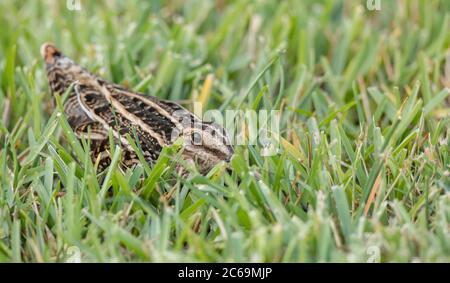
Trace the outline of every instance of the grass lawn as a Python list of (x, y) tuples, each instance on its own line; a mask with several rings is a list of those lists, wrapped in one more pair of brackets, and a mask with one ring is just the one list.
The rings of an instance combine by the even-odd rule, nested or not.
[[(450, 262), (450, 0), (381, 0), (379, 7), (366, 4), (367, 0), (207, 1), (196, 0), (180, 1), (81, 1), (81, 11), (63, 1), (1, 0), (0, 9), (0, 262), (179, 262)], [(191, 109), (194, 101), (203, 103), (203, 110), (276, 110), (280, 112), (278, 154), (264, 157), (261, 144), (235, 146), (235, 155), (227, 168), (223, 163), (204, 176), (193, 171), (186, 177), (177, 176), (173, 169), (176, 147), (165, 148), (156, 165), (142, 164), (124, 171), (118, 168), (122, 152), (119, 146), (112, 153), (113, 163), (104, 173), (97, 173), (87, 149), (87, 141), (77, 139), (61, 113), (62, 96), (51, 96), (39, 47), (46, 41), (52, 41), (66, 54), (93, 72), (133, 90), (176, 101)]]

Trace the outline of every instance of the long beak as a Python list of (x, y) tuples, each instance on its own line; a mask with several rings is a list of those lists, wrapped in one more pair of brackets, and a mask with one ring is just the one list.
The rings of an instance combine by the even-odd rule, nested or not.
[(41, 55), (44, 59), (47, 64), (54, 64), (55, 62), (55, 57), (59, 57), (63, 55), (62, 54), (52, 43), (45, 43), (43, 44), (42, 44), (40, 49)]

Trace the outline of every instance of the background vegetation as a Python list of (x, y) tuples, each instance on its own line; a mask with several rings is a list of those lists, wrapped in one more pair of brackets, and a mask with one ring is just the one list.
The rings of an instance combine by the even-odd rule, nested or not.
[[(2, 0), (0, 4), (0, 142), (0, 262), (59, 262), (71, 260), (79, 250), (82, 261), (108, 262), (112, 261), (289, 262), (441, 262), (450, 260), (450, 180), (449, 173), (450, 1), (426, 0), (381, 1), (381, 10), (368, 10), (365, 1), (314, 0), (262, 1), (199, 1), (81, 1), (81, 11), (67, 9), (65, 1), (24, 1)], [(167, 148), (155, 166), (144, 164), (126, 172), (118, 170), (121, 148), (114, 149), (112, 167), (98, 176), (86, 150), (86, 141), (76, 140), (63, 115), (58, 115), (61, 99), (54, 99), (50, 94), (39, 47), (45, 41), (55, 42), (67, 55), (108, 79), (152, 95), (183, 102), (188, 108), (194, 100), (204, 102), (207, 109), (272, 109), (282, 111), (280, 155), (261, 157), (260, 146), (238, 146), (228, 172), (222, 164), (204, 177), (193, 171), (186, 179), (172, 174), (174, 148)]]

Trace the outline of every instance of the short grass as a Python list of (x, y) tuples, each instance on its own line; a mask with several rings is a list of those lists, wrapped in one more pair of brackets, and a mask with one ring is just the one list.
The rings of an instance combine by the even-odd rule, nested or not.
[[(450, 262), (450, 119), (450, 31), (450, 1), (425, 0), (381, 1), (381, 11), (368, 9), (365, 1), (314, 0), (262, 1), (202, 1), (198, 0), (178, 1), (82, 1), (81, 11), (68, 10), (64, 1), (1, 0), (0, 5), (0, 199), (0, 262), (56, 262), (73, 261), (79, 250), (82, 262), (164, 262), (183, 261), (206, 262)], [(194, 173), (181, 179), (172, 173), (174, 148), (167, 148), (155, 166), (144, 164), (126, 172), (117, 169), (122, 150), (115, 148), (111, 167), (98, 177), (86, 149), (86, 141), (78, 141), (59, 112), (61, 97), (53, 98), (49, 91), (38, 47), (45, 41), (53, 41), (66, 53), (90, 69), (113, 81), (162, 98), (185, 102), (202, 101), (205, 109), (263, 109), (280, 111), (280, 153), (273, 156), (262, 156), (260, 145), (238, 146), (228, 172), (224, 166), (217, 166), (207, 177)]]

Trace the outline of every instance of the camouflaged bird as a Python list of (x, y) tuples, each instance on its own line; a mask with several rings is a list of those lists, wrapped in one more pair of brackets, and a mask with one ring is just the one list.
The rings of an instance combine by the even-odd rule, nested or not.
[(123, 87), (107, 81), (78, 65), (50, 43), (46, 43), (41, 46), (41, 53), (45, 61), (49, 84), (52, 93), (64, 94), (73, 83), (72, 89), (64, 106), (64, 110), (71, 127), (79, 138), (83, 137), (90, 138), (92, 157), (94, 161), (100, 159), (99, 168), (103, 169), (110, 163), (109, 144), (109, 131), (112, 132), (115, 142), (121, 145), (124, 151), (122, 163), (126, 166), (132, 166), (139, 162), (136, 154), (125, 136), (127, 133), (138, 141), (147, 162), (152, 163), (157, 159), (163, 147), (174, 143), (177, 138), (183, 137), (182, 156), (184, 160), (197, 163), (200, 173), (205, 174), (215, 165), (221, 161), (228, 162), (233, 154), (233, 149), (230, 143), (225, 130), (215, 123), (205, 122), (175, 102), (164, 100), (151, 96), (133, 92)]

